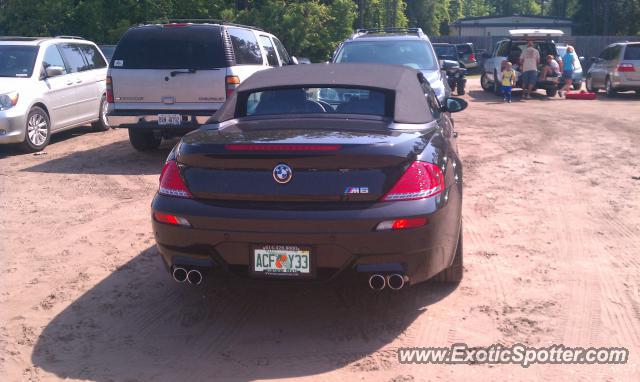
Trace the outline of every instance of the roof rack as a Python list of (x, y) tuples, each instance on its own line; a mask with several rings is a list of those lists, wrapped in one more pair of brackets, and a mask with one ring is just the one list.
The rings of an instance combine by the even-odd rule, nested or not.
[(216, 24), (241, 27), (262, 31), (264, 30), (260, 28), (253, 26), (235, 23), (224, 20), (216, 19), (159, 19), (155, 20), (148, 21), (140, 25), (146, 25), (161, 24), (159, 25), (178, 23), (203, 24)]
[(57, 35), (59, 36), (55, 36), (55, 38), (68, 39), (72, 39), (85, 40), (85, 38), (79, 36), (63, 35)]
[(353, 34), (351, 38), (355, 38), (360, 37), (363, 35), (377, 33), (377, 34), (388, 33), (396, 33), (415, 34), (421, 37), (425, 37), (425, 35), (421, 28), (412, 28), (390, 27), (385, 28), (373, 28), (359, 29)]

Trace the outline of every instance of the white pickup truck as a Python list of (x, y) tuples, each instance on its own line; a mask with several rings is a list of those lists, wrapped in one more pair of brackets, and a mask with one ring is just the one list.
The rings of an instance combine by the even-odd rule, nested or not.
[[(521, 87), (520, 56), (523, 50), (527, 47), (528, 41), (533, 41), (535, 48), (539, 51), (541, 60), (539, 70), (545, 63), (545, 56), (552, 55), (559, 60), (557, 48), (553, 39), (563, 35), (562, 30), (542, 29), (518, 29), (509, 31), (510, 37), (497, 43), (492, 55), (485, 60), (481, 73), (481, 86), (486, 91), (492, 91), (499, 95), (500, 91), (500, 82), (502, 67), (505, 61), (510, 61), (513, 65), (518, 77), (516, 87)], [(538, 81), (534, 89), (545, 89), (547, 96), (551, 97), (556, 95), (558, 88), (558, 81), (548, 80), (550, 81)]]

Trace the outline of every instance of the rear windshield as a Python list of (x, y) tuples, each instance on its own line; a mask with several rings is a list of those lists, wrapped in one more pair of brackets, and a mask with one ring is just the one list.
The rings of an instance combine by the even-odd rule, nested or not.
[(158, 26), (137, 28), (129, 30), (122, 38), (116, 48), (111, 61), (111, 68), (134, 69), (194, 69), (201, 70), (226, 67), (220, 28), (215, 26), (191, 25), (178, 27)]
[(464, 44), (460, 44), (458, 45), (457, 46), (458, 52), (462, 54), (468, 54), (472, 53), (472, 49), (470, 45)]
[(289, 114), (321, 113), (344, 114), (358, 114), (380, 116), (388, 115), (386, 111), (387, 97), (383, 91), (360, 88), (332, 87), (311, 87), (305, 88), (270, 89), (249, 93), (245, 102), (247, 116)]
[(630, 44), (626, 46), (624, 58), (626, 60), (640, 60), (640, 44)]
[(31, 77), (33, 70), (38, 50), (38, 47), (34, 46), (30, 46), (0, 45), (0, 77)]
[(457, 51), (455, 46), (451, 45), (434, 45), (434, 49), (438, 57), (444, 59), (457, 60)]
[(420, 70), (433, 70), (437, 69), (437, 60), (429, 43), (422, 40), (379, 40), (377, 41), (357, 41), (345, 43), (336, 58), (335, 62), (340, 63), (366, 62), (373, 63), (405, 65)]

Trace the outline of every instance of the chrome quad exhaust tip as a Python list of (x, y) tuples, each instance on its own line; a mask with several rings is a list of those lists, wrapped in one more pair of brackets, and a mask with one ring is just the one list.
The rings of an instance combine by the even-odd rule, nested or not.
[(375, 290), (380, 291), (384, 289), (387, 283), (387, 281), (383, 275), (379, 274), (374, 274), (370, 276), (369, 281), (369, 285), (372, 290)]

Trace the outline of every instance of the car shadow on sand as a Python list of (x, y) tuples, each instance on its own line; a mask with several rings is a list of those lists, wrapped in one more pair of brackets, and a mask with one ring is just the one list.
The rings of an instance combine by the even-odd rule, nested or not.
[(73, 152), (62, 157), (52, 159), (24, 169), (21, 171), (48, 173), (83, 174), (130, 175), (159, 174), (162, 168), (165, 159), (177, 141), (172, 140), (164, 142), (159, 149), (146, 152), (139, 152), (132, 148), (128, 140), (123, 140), (93, 148), (88, 150)]
[[(81, 126), (53, 134), (47, 147), (61, 143), (73, 138), (90, 134), (103, 134), (103, 132), (97, 132), (92, 130), (91, 126)], [(0, 158), (17, 155), (34, 155), (31, 153), (26, 153), (20, 149), (18, 144), (11, 144), (9, 145), (0, 145)], [(46, 153), (47, 148), (43, 149)]]
[(386, 361), (397, 362), (394, 350), (379, 350), (395, 341), (411, 344), (409, 327), (420, 314), (428, 314), (428, 307), (452, 293), (458, 285), (426, 283), (398, 292), (377, 293), (345, 283), (336, 283), (320, 287), (272, 285), (252, 286), (220, 283), (191, 287), (173, 282), (161, 263), (156, 248), (152, 246), (115, 271), (57, 315), (44, 329), (35, 346), (32, 356), (34, 365), (61, 378), (101, 381), (198, 380), (248, 380), (278, 378), (292, 378), (315, 375), (347, 366), (358, 370)]

